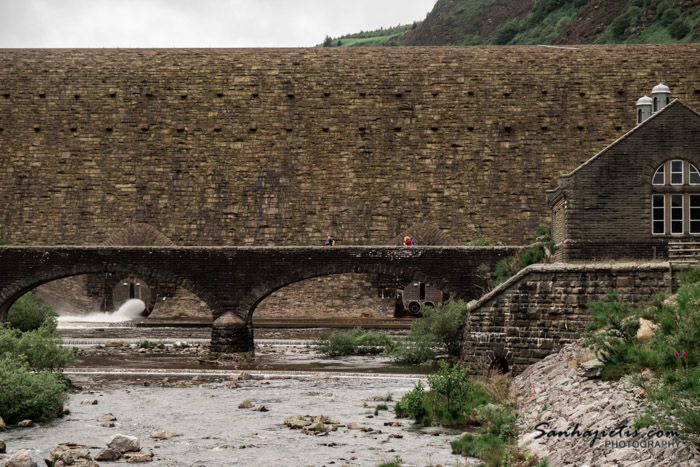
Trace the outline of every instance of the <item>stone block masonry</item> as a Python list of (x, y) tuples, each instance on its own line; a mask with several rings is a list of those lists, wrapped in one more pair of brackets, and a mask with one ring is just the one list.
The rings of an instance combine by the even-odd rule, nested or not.
[(700, 44), (583, 46), (572, 48), (530, 47), (484, 47), (337, 49), (0, 50), (0, 219), (13, 245), (99, 244), (133, 222), (147, 222), (178, 245), (320, 245), (328, 232), (340, 239), (339, 245), (385, 244), (410, 224), (430, 221), (462, 245), (475, 237), (478, 227), (486, 237), (509, 244), (526, 243), (539, 222), (550, 217), (544, 191), (554, 187), (559, 174), (570, 171), (635, 125), (635, 100), (662, 79), (684, 103), (700, 109)]
[(310, 278), (347, 273), (384, 274), (408, 281), (424, 282), (458, 298), (466, 300), (479, 296), (481, 279), (478, 270), (481, 265), (493, 268), (498, 261), (514, 253), (518, 247), (203, 247), (141, 246), (41, 247), (12, 246), (0, 248), (0, 321), (6, 320), (8, 308), (23, 294), (41, 284), (66, 277), (84, 274), (111, 274), (117, 278), (126, 273), (133, 273), (146, 280), (174, 284), (196, 294), (211, 310), (213, 321), (211, 350), (218, 352), (245, 351), (253, 349), (253, 331), (252, 316), (259, 303), (275, 291), (287, 285)]
[(678, 280), (671, 271), (669, 263), (659, 263), (581, 264), (540, 264), (530, 266), (477, 301), (469, 303), (463, 341), (462, 362), (474, 368), (482, 368), (486, 365), (503, 365), (504, 359), (512, 371), (517, 374), (528, 366), (557, 351), (566, 344), (576, 341), (587, 325), (591, 312), (586, 308), (587, 303), (605, 297), (609, 291), (616, 291), (622, 299), (635, 303), (649, 299), (655, 290), (673, 290)]

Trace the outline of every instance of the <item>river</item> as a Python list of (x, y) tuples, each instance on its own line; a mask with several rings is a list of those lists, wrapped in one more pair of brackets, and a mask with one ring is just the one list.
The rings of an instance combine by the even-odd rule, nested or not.
[[(321, 358), (308, 340), (319, 330), (260, 330), (254, 359), (239, 361), (212, 361), (196, 344), (208, 339), (209, 330), (202, 327), (162, 327), (146, 328), (116, 323), (107, 326), (64, 323), (60, 329), (65, 343), (80, 350), (75, 362), (66, 371), (76, 387), (67, 404), (69, 415), (50, 422), (40, 422), (29, 428), (12, 428), (1, 436), (7, 444), (8, 455), (19, 449), (29, 449), (36, 460), (45, 458), (57, 444), (70, 441), (91, 447), (93, 457), (112, 435), (119, 433), (139, 437), (143, 450), (153, 451), (154, 461), (149, 465), (168, 466), (326, 466), (330, 465), (374, 466), (400, 458), (404, 465), (466, 465), (470, 459), (451, 454), (449, 442), (458, 438), (461, 430), (416, 426), (410, 420), (394, 418), (393, 404), (419, 380), (424, 378), (425, 368), (399, 366), (387, 358), (367, 356), (333, 359)], [(285, 427), (284, 420), (294, 415), (323, 415), (340, 423), (338, 429), (321, 437)], [(135, 342), (143, 339), (164, 343), (163, 348), (138, 353)], [(149, 436), (162, 429), (182, 435), (166, 440), (156, 440)], [(103, 426), (96, 418), (109, 412), (117, 418), (113, 427)], [(245, 399), (253, 403), (253, 408), (237, 408)], [(363, 424), (367, 431), (349, 428), (349, 424)], [(85, 399), (96, 399), (97, 405), (82, 405)], [(386, 404), (390, 410), (375, 410), (379, 404)], [(375, 400), (389, 396), (389, 402)]]

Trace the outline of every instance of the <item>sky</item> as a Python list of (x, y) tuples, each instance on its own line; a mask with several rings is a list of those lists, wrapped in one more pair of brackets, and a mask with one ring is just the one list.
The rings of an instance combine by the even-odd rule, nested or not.
[(20, 48), (187, 47), (307, 47), (322, 43), (326, 36), (336, 37), (345, 34), (410, 23), (424, 19), (436, 0), (0, 0), (0, 48)]

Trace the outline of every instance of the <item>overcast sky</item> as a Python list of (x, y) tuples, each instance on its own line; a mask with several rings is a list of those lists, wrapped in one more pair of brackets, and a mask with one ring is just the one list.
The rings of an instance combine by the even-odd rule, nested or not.
[(435, 0), (0, 0), (0, 48), (91, 47), (306, 47), (321, 43), (326, 35), (336, 37), (344, 34), (411, 23), (416, 20), (422, 20), (433, 7)]

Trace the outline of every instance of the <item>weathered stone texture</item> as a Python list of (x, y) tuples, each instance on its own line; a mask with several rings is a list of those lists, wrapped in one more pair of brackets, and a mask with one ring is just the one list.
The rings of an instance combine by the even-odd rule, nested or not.
[[(652, 186), (652, 178), (656, 170), (665, 162), (671, 160), (685, 160), (700, 168), (700, 114), (680, 102), (673, 102), (623, 138), (613, 143), (605, 150), (560, 179), (560, 186), (549, 195), (553, 210), (553, 232), (555, 241), (561, 244), (560, 258), (565, 261), (577, 260), (634, 258), (651, 260), (653, 256), (666, 257), (668, 250), (668, 241), (683, 239), (684, 235), (652, 235), (652, 193), (689, 193), (700, 194), (700, 185), (678, 185)], [(689, 232), (687, 212), (683, 214), (685, 225), (684, 231)], [(670, 219), (670, 209), (667, 209), (667, 226)]]
[(414, 222), (433, 222), (461, 244), (471, 240), (479, 226), (485, 236), (507, 243), (522, 243), (541, 220), (549, 217), (544, 191), (555, 184), (557, 175), (571, 170), (635, 125), (635, 100), (661, 79), (687, 104), (700, 108), (700, 44), (651, 46), (583, 46), (574, 48), (494, 47), (339, 49), (77, 50), (0, 50), (0, 219), (14, 244), (99, 244), (131, 222), (147, 222), (180, 245), (320, 245), (328, 232), (342, 239), (341, 244), (383, 244)]
[(527, 268), (479, 300), (469, 304), (463, 342), (462, 361), (474, 367), (482, 367), (505, 358), (515, 374), (529, 365), (557, 351), (564, 345), (578, 339), (588, 323), (591, 312), (586, 308), (587, 303), (605, 297), (609, 291), (615, 290), (621, 298), (634, 303), (649, 299), (654, 290), (671, 290), (677, 280), (670, 272), (668, 263), (636, 264), (632, 263), (576, 265), (559, 263), (550, 265), (534, 265)]
[(128, 271), (145, 279), (174, 284), (192, 292), (205, 302), (213, 316), (212, 347), (216, 351), (248, 350), (252, 344), (252, 315), (258, 304), (272, 293), (290, 284), (315, 277), (353, 273), (394, 276), (403, 280), (424, 282), (458, 298), (468, 300), (479, 296), (481, 279), (477, 269), (483, 264), (492, 269), (498, 261), (514, 253), (519, 247), (207, 247), (125, 247), (103, 246), (81, 247), (39, 247), (13, 246), (0, 248), (0, 321), (5, 321), (10, 305), (22, 295), (42, 283), (78, 274), (111, 274), (118, 277)]

